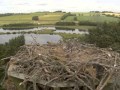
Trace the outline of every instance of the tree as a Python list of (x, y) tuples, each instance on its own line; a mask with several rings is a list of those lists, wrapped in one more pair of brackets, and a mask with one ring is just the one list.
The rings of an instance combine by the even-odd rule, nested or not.
[(8, 71), (6, 71), (8, 67), (8, 66), (7, 62), (9, 62), (5, 60), (1, 60), (2, 58), (9, 57), (15, 54), (20, 48), (20, 46), (24, 45), (25, 44), (25, 40), (24, 35), (20, 35), (22, 36), (19, 36), (15, 38), (8, 40), (10, 41), (4, 44), (0, 44), (0, 90), (7, 90), (2, 88), (4, 87), (2, 87), (4, 81), (6, 77), (6, 72)]
[(102, 36), (101, 34), (96, 42), (96, 45), (103, 48), (108, 47), (114, 43), (115, 42), (114, 38), (109, 35), (103, 34)]
[(38, 16), (34, 16), (33, 15), (32, 20), (37, 21), (39, 20), (39, 17)]
[(77, 17), (75, 15), (74, 20), (75, 21), (77, 21)]
[(105, 23), (101, 25), (96, 26), (98, 27), (97, 28), (89, 30), (88, 40), (89, 42), (97, 45), (98, 46), (103, 48), (110, 47), (114, 50), (120, 50), (120, 46), (119, 48), (120, 44), (120, 28), (119, 23)]

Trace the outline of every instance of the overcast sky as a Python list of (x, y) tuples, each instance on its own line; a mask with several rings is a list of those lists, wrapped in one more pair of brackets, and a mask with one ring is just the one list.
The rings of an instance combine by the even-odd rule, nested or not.
[(5, 13), (10, 12), (15, 13), (15, 12), (19, 13), (20, 12), (29, 12), (44, 11), (54, 11), (58, 10), (69, 11), (76, 12), (80, 11), (78, 12), (95, 11), (93, 10), (106, 11), (104, 10), (111, 11), (120, 12), (120, 0), (0, 0), (0, 13)]

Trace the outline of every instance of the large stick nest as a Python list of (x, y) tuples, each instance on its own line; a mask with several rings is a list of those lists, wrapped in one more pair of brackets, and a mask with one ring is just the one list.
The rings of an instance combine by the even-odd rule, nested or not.
[[(97, 77), (99, 73), (99, 75), (104, 76), (106, 72), (110, 72), (111, 68), (118, 68), (120, 64), (120, 57), (118, 53), (111, 51), (113, 50), (101, 49), (96, 47), (92, 45), (86, 44), (82, 44), (78, 42), (74, 41), (69, 41), (65, 43), (61, 43), (55, 44), (51, 43), (43, 45), (28, 45), (22, 46), (20, 50), (11, 60), (11, 64), (17, 65), (17, 68), (14, 70), (18, 73), (22, 73), (28, 76), (28, 78), (32, 78), (36, 81), (40, 80), (44, 80), (46, 81), (46, 85), (54, 82), (55, 83), (63, 82), (67, 83), (71, 82), (77, 84), (75, 85), (79, 85), (81, 83), (83, 84), (92, 90), (90, 86), (91, 86), (96, 82), (100, 82), (100, 78)], [(101, 68), (99, 69), (97, 67), (97, 66), (101, 66)], [(97, 71), (101, 69), (102, 67), (102, 70), (101, 71)]]

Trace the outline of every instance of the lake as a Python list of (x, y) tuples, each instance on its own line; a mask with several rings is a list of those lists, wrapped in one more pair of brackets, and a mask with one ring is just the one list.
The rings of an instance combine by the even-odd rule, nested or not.
[(56, 30), (53, 32), (58, 33), (63, 33), (76, 34), (88, 34), (88, 31), (85, 30), (79, 31), (79, 29), (71, 30), (63, 30), (55, 29), (55, 27), (40, 27), (32, 29), (18, 30), (5, 30), (1, 28), (0, 27), (0, 32), (5, 32), (3, 33), (11, 32), (9, 33), (15, 32), (19, 32), (26, 31), (24, 32), (32, 31), (36, 31), (45, 29)]
[(62, 33), (75, 34), (88, 34), (88, 31), (85, 30), (79, 31), (79, 29), (74, 29), (76, 30), (57, 30), (53, 32), (58, 33)]
[[(60, 41), (58, 40), (62, 40), (62, 37), (58, 35), (54, 35), (44, 34), (24, 34), (25, 38), (25, 43), (28, 44), (35, 44), (36, 42), (40, 44), (46, 44), (47, 42), (51, 42), (56, 43)], [(11, 39), (16, 37), (20, 35), (21, 34), (2, 34), (4, 35), (0, 35), (0, 44), (4, 44), (4, 43), (9, 41)]]
[[(40, 44), (47, 44), (45, 43), (50, 42), (57, 43), (60, 39), (61, 41), (62, 37), (58, 35), (54, 35), (44, 34), (24, 34), (25, 38), (25, 43), (28, 44), (35, 43), (36, 42)], [(4, 33), (8, 32), (12, 33), (10, 32), (18, 32), (27, 31), (25, 32), (29, 31), (33, 31), (47, 29), (55, 30), (54, 32), (57, 33), (63, 33), (78, 34), (88, 34), (88, 31), (83, 31), (85, 30), (81, 31), (77, 30), (79, 29), (72, 30), (74, 31), (70, 30), (57, 30), (54, 28), (56, 27), (41, 27), (32, 29), (20, 30), (3, 30), (1, 27), (0, 32), (4, 32)], [(16, 37), (20, 35), (21, 34), (2, 34), (4, 35), (0, 35), (0, 44), (4, 44), (4, 43), (9, 41), (11, 39)]]

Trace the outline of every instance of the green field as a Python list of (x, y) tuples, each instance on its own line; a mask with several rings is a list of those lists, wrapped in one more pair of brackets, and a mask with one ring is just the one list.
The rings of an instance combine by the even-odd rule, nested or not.
[[(37, 23), (42, 24), (52, 24), (52, 25), (59, 21), (60, 21), (61, 17), (66, 13), (60, 13), (44, 12), (40, 12), (36, 13), (32, 13), (20, 15), (19, 13), (19, 15), (15, 15), (0, 17), (0, 25), (14, 23), (29, 23), (27, 22), (32, 23), (34, 23), (34, 21), (32, 21), (32, 17), (35, 16), (39, 16), (39, 20), (40, 19)], [(104, 21), (110, 22), (114, 22), (119, 20), (118, 18), (110, 17), (105, 16), (105, 15), (93, 13), (74, 13), (72, 14), (76, 14), (77, 20), (78, 21), (84, 21), (99, 22), (106, 22)], [(74, 21), (74, 17), (76, 16), (69, 16), (63, 21)]]
[(94, 26), (55, 26), (58, 27), (64, 28), (77, 29), (86, 30), (91, 29), (96, 27)]
[[(84, 21), (97, 22), (101, 22), (99, 23), (104, 22), (114, 22), (119, 21), (119, 19), (114, 17), (110, 17), (103, 15), (100, 13), (71, 13), (76, 15), (74, 16), (69, 16), (66, 18), (64, 19), (66, 20), (61, 20), (61, 17), (66, 13), (59, 12), (55, 13), (49, 12), (35, 12), (37, 13), (32, 13), (24, 14), (20, 15), (22, 14), (8, 16), (0, 17), (0, 26), (4, 25), (5, 24), (21, 23), (36, 23), (40, 25), (53, 25), (57, 22), (62, 21), (71, 22), (75, 21), (74, 18), (75, 17), (77, 17), (77, 21)], [(78, 26), (64, 26), (67, 27), (74, 29), (72, 28), (76, 29), (74, 28), (83, 29), (90, 29), (93, 27), (91, 26), (80, 26), (76, 25)], [(32, 20), (33, 15), (34, 16), (39, 16), (39, 21), (36, 21), (36, 22)]]
[(40, 12), (38, 13), (32, 13), (21, 15), (16, 15), (8, 16), (0, 17), (0, 25), (14, 23), (25, 23), (29, 22), (30, 23), (34, 23), (34, 21), (32, 21), (32, 17), (35, 16), (39, 16), (39, 19), (41, 19), (37, 22), (35, 23), (44, 24), (54, 24), (58, 21), (59, 21), (61, 17), (64, 13), (58, 13), (44, 12)]
[[(98, 22), (114, 22), (119, 21), (119, 19), (114, 17), (110, 17), (103, 15), (99, 13), (73, 13), (76, 14), (77, 20), (78, 21), (85, 21)], [(76, 16), (69, 16), (63, 21), (74, 21), (74, 17)]]

